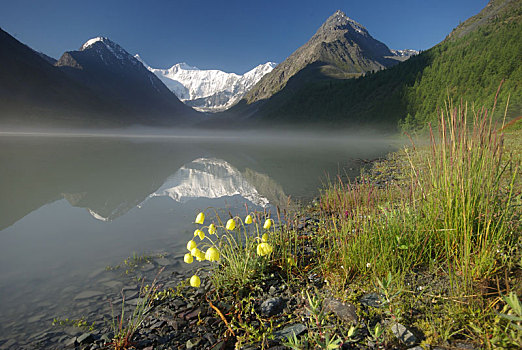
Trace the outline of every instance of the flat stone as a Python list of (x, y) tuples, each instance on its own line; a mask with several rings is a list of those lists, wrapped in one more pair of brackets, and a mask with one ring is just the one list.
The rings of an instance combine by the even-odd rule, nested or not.
[(92, 279), (93, 278), (97, 277), (98, 276), (102, 273), (106, 271), (105, 268), (100, 268), (95, 270), (90, 274), (89, 274), (88, 278)]
[(126, 299), (132, 299), (138, 296), (138, 292), (137, 291), (129, 290), (124, 292), (124, 295)]
[(89, 344), (94, 342), (94, 338), (91, 333), (84, 333), (81, 335), (76, 339), (78, 343), (83, 344)]
[(146, 264), (141, 267), (142, 272), (143, 271), (149, 271), (154, 269), (155, 267), (155, 265), (151, 264)]
[(28, 321), (30, 323), (37, 322), (41, 320), (41, 319), (45, 317), (45, 314), (39, 314), (41, 315), (36, 315), (29, 318)]
[(183, 317), (187, 320), (189, 320), (199, 317), (197, 316), (201, 313), (201, 309), (198, 308), (188, 313)]
[(104, 334), (100, 337), (101, 342), (102, 340), (104, 344), (111, 342), (112, 338), (112, 335), (106, 333)]
[(157, 258), (153, 260), (159, 265), (162, 266), (167, 266), (172, 264), (172, 263), (169, 259), (163, 258)]
[(64, 344), (66, 348), (75, 348), (77, 343), (77, 338), (75, 337), (71, 338), (69, 338)]
[(357, 324), (358, 318), (356, 311), (356, 307), (349, 303), (345, 303), (333, 298), (326, 298), (324, 301), (324, 306), (327, 311), (333, 313), (340, 319), (345, 322)]
[(392, 325), (391, 329), (394, 336), (406, 345), (411, 346), (418, 342), (417, 339), (414, 334), (410, 331), (403, 325), (399, 323), (396, 323)]
[(360, 302), (364, 305), (372, 307), (381, 307), (382, 305), (382, 295), (374, 293), (369, 293), (364, 295), (360, 298)]
[(176, 309), (179, 309), (181, 307), (186, 305), (186, 304), (183, 300), (177, 299), (173, 299), (175, 300), (171, 301), (171, 305)]
[(197, 338), (194, 338), (187, 340), (186, 344), (186, 348), (188, 349), (197, 348), (197, 347), (200, 343), (203, 340), (199, 337), (195, 337)]
[(80, 300), (87, 299), (99, 296), (104, 294), (104, 293), (99, 291), (93, 290), (88, 290), (80, 293), (74, 297), (74, 300)]
[(288, 340), (293, 337), (293, 333), (295, 336), (299, 336), (301, 334), (306, 331), (307, 327), (304, 325), (300, 323), (295, 323), (297, 324), (290, 325), (286, 327), (279, 331), (273, 332), (275, 339), (280, 340), (284, 340), (284, 339)]
[(213, 334), (209, 333), (206, 333), (204, 336), (205, 340), (206, 338), (208, 342), (213, 345), (214, 344), (216, 343), (216, 339)]
[(103, 285), (108, 286), (106, 287), (117, 289), (122, 287), (123, 285), (123, 283), (119, 281), (112, 280), (110, 281), (104, 282)]

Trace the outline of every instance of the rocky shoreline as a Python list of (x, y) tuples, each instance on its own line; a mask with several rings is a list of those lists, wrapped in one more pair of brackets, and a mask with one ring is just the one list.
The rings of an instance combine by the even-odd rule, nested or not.
[[(263, 349), (288, 349), (285, 345), (294, 335), (298, 336), (306, 332), (313, 323), (316, 311), (311, 311), (311, 300), (307, 291), (321, 298), (320, 306), (324, 319), (323, 328), (341, 333), (347, 332), (352, 324), (360, 327), (357, 336), (339, 345), (344, 349), (378, 348), (377, 344), (366, 341), (371, 331), (367, 329), (370, 321), (363, 316), (370, 308), (381, 308), (381, 296), (375, 293), (362, 294), (357, 303), (347, 303), (333, 297), (325, 286), (325, 279), (318, 273), (312, 272), (297, 280), (287, 281), (277, 266), (273, 266), (249, 291), (247, 300), (240, 289), (233, 296), (214, 289), (207, 274), (203, 279), (200, 288), (193, 288), (184, 283), (191, 275), (191, 270), (176, 276), (175, 280), (179, 281), (177, 286), (162, 288), (171, 292), (165, 297), (156, 299), (146, 312), (144, 320), (133, 336), (130, 345), (137, 349), (242, 349), (246, 350)], [(53, 348), (63, 348), (91, 350), (111, 348), (112, 333), (110, 327), (101, 327), (62, 339)], [(271, 337), (252, 344), (241, 344), (241, 340), (246, 338), (245, 330), (236, 328), (230, 321), (244, 306), (244, 299), (249, 301), (252, 310), (251, 317), (243, 321), (253, 332), (257, 329), (271, 330)], [(417, 345), (422, 338), (421, 334), (416, 334), (400, 323), (390, 323), (386, 324), (396, 336), (397, 342), (393, 347), (399, 349), (422, 349)], [(304, 237), (312, 235), (319, 222), (318, 218), (311, 215), (299, 219), (295, 228)], [(314, 247), (306, 244), (301, 253), (306, 256), (304, 260), (314, 260)], [(173, 279), (168, 284), (173, 286)]]

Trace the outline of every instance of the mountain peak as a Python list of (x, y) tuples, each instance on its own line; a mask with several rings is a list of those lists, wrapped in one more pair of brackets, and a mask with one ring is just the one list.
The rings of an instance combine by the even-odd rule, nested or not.
[(146, 67), (148, 67), (147, 63), (143, 60), (139, 54), (135, 54), (137, 55), (134, 55), (134, 58), (141, 63)]
[(90, 39), (83, 44), (80, 49), (80, 51), (83, 51), (90, 47), (94, 45), (95, 43), (100, 42), (106, 45), (113, 46), (116, 44), (106, 37), (100, 37), (102, 36), (98, 37), (97, 37)]
[(264, 77), (259, 82), (245, 97), (247, 105), (262, 100), (266, 100), (284, 88), (291, 79), (299, 73), (299, 77), (293, 80), (296, 87), (306, 81), (321, 79), (344, 79), (357, 77), (369, 71), (380, 70), (398, 63), (390, 49), (383, 43), (373, 38), (364, 26), (349, 17), (341, 10), (337, 10), (327, 19), (310, 39), (309, 41), (295, 51), (285, 60)]
[(171, 70), (198, 70), (200, 69), (194, 66), (191, 66), (184, 62), (181, 62), (176, 64), (171, 67)]
[(327, 32), (339, 30), (343, 30), (352, 29), (358, 33), (362, 35), (369, 35), (367, 29), (362, 25), (356, 21), (350, 18), (341, 10), (338, 10), (328, 18), (320, 28), (319, 32)]
[(93, 50), (102, 56), (103, 49), (107, 50), (114, 56), (121, 61), (126, 60), (132, 62), (133, 65), (138, 64), (138, 60), (131, 55), (119, 45), (106, 37), (97, 37), (89, 40), (83, 44), (79, 51), (83, 52)]

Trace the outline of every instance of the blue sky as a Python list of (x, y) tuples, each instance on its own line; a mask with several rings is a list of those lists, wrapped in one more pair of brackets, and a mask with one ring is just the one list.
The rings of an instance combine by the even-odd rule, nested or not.
[(444, 39), (447, 34), (462, 21), (477, 13), (487, 4), (488, 0), (358, 0), (281, 0), (277, 1), (235, 0), (91, 0), (87, 1), (69, 0), (0, 0), (0, 27), (24, 43), (55, 58), (59, 58), (64, 51), (77, 49), (88, 39), (98, 36), (107, 36), (133, 54), (137, 53), (153, 67), (165, 68), (181, 61), (203, 69), (220, 69), (229, 72), (243, 73), (257, 65), (269, 61), (280, 62), (308, 40), (325, 20), (338, 9), (365, 26), (372, 36), (394, 49), (427, 49)]

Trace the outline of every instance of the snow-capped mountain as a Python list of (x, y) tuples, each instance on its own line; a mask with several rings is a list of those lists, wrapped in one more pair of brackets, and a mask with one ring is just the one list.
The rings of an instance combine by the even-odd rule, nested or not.
[(395, 56), (404, 57), (408, 57), (413, 56), (419, 54), (419, 51), (411, 49), (406, 49), (398, 50), (390, 49), (390, 50), (394, 55)]
[(193, 67), (185, 63), (179, 63), (174, 65), (168, 69), (163, 69), (153, 68), (148, 65), (137, 55), (134, 55), (136, 59), (142, 62), (144, 66), (152, 72), (181, 100), (186, 104), (200, 111), (213, 112), (221, 111), (227, 109), (238, 101), (265, 75), (274, 69), (277, 64), (273, 62), (269, 62), (260, 65), (242, 75), (216, 70), (204, 70)]
[(245, 179), (242, 173), (227, 162), (223, 160), (214, 158), (199, 158), (181, 167), (177, 172), (167, 179), (163, 185), (149, 197), (167, 196), (176, 201), (183, 203), (191, 199), (198, 198), (216, 198), (239, 195), (257, 205), (265, 207), (269, 204), (268, 199), (260, 195), (256, 188)]
[(133, 118), (132, 122), (143, 124), (176, 124), (189, 123), (198, 116), (196, 112), (179, 101), (177, 97), (164, 84), (157, 76), (144, 67), (137, 59), (118, 44), (105, 37), (96, 37), (85, 42), (78, 51), (68, 51), (64, 53), (55, 65), (63, 72), (73, 79), (108, 98), (114, 103), (122, 106), (129, 111), (129, 114), (137, 114), (137, 118)]
[(110, 55), (116, 58), (122, 62), (127, 61), (134, 65), (138, 64), (139, 62), (120, 46), (106, 37), (96, 37), (91, 39), (90, 39), (82, 45), (79, 51), (85, 51), (89, 49), (95, 50), (101, 59), (107, 64), (106, 59), (112, 59), (112, 57), (107, 57), (106, 53), (103, 49), (109, 50)]

